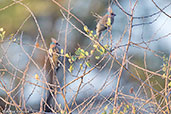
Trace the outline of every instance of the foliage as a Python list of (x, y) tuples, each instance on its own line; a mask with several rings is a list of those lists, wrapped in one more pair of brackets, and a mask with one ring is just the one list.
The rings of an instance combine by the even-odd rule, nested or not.
[[(91, 2), (92, 3), (89, 7), (87, 0), (84, 8), (88, 12), (81, 10), (82, 6), (77, 7), (82, 1), (69, 1), (65, 0), (61, 1), (53, 0), (48, 1), (36, 0), (14, 0), (10, 1), (0, 2), (0, 25), (0, 113), (44, 113), (48, 112), (64, 114), (77, 113), (123, 114), (150, 113), (170, 113), (171, 91), (171, 53), (162, 51), (152, 46), (157, 42), (161, 44), (163, 39), (170, 38), (171, 32), (167, 33), (164, 25), (167, 25), (168, 20), (162, 17), (170, 18), (165, 9), (171, 5), (163, 6), (159, 6), (152, 0), (153, 5), (143, 5), (145, 7), (149, 6), (159, 10), (150, 14), (144, 14), (144, 9), (137, 9), (145, 3), (139, 0), (133, 1), (120, 1), (115, 5), (111, 2), (112, 9), (116, 9), (115, 13), (120, 12), (120, 15), (116, 16), (114, 23), (111, 26), (111, 17), (104, 21), (104, 25), (107, 29), (103, 31), (98, 30), (102, 33), (97, 37), (95, 29), (95, 19), (89, 15), (92, 10), (99, 9), (105, 12), (106, 6), (98, 0)], [(50, 52), (56, 54), (57, 61), (52, 62), (48, 61), (51, 59)], [(126, 6), (121, 7), (120, 2), (125, 2), (129, 8), (123, 9)], [(49, 46), (50, 41), (50, 37), (54, 37), (55, 39), (52, 45)], [(98, 21), (104, 17), (94, 13)], [(59, 63), (58, 67), (54, 69), (53, 63)], [(159, 24), (161, 16), (165, 24)], [(159, 25), (154, 27), (153, 24)], [(142, 13), (137, 11), (142, 11)], [(170, 56), (165, 56), (169, 54)]]
[(3, 41), (5, 36), (6, 30), (5, 32), (3, 28), (0, 28), (0, 41)]

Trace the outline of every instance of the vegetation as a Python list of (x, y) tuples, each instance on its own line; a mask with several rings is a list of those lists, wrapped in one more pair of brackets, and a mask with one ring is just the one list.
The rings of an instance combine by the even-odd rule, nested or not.
[[(0, 113), (43, 113), (48, 112), (64, 114), (75, 113), (86, 113), (117, 114), (158, 113), (171, 114), (171, 54), (166, 42), (170, 42), (171, 32), (167, 27), (171, 21), (171, 16), (168, 12), (169, 7), (171, 7), (171, 3), (167, 0), (161, 4), (152, 0), (147, 2), (150, 6), (150, 13), (144, 1), (136, 0), (123, 1), (113, 0), (108, 1), (96, 0), (89, 2), (85, 0), (65, 0), (61, 1), (53, 0), (46, 1), (38, 0), (2, 0), (0, 3)], [(106, 11), (110, 4), (115, 14), (116, 14), (113, 25), (111, 25), (111, 19), (107, 18), (107, 30), (103, 31), (102, 35), (98, 38), (95, 31), (96, 22), (94, 20), (101, 18), (99, 14), (103, 15)], [(55, 72), (49, 60), (48, 51), (51, 40), (51, 37), (56, 38), (60, 46), (60, 68)], [(128, 4), (126, 7), (124, 4)]]

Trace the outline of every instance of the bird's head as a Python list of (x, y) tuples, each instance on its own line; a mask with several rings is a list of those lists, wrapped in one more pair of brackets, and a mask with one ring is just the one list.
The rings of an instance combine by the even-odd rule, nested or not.
[(52, 41), (50, 45), (50, 48), (53, 48), (57, 46), (60, 46), (58, 42), (53, 38), (51, 38)]
[(112, 11), (111, 16), (116, 16), (116, 13), (115, 15)]
[(115, 16), (117, 15), (113, 13), (115, 12), (113, 12), (111, 6), (109, 6), (108, 9), (109, 14), (114, 17)]

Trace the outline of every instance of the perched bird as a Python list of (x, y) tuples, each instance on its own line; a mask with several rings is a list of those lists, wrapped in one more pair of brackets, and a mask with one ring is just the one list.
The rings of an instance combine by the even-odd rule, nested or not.
[(53, 70), (57, 70), (60, 66), (60, 61), (61, 63), (60, 58), (61, 60), (60, 51), (59, 45), (60, 46), (58, 42), (53, 38), (51, 38), (52, 42), (51, 41), (50, 47), (48, 51), (49, 52), (49, 56), (51, 64)]
[(103, 31), (110, 27), (113, 23), (114, 21), (114, 16), (116, 16), (112, 11), (111, 7), (109, 7), (108, 10), (108, 14), (107, 14), (102, 17), (101, 17), (96, 26), (96, 32), (97, 38), (99, 38), (102, 32)]

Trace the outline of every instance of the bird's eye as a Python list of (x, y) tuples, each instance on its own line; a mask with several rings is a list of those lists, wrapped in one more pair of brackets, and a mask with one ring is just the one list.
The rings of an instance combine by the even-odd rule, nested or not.
[(57, 42), (56, 45), (60, 46), (59, 42), (58, 44)]
[(111, 15), (116, 16), (116, 14), (112, 13), (111, 14)]

